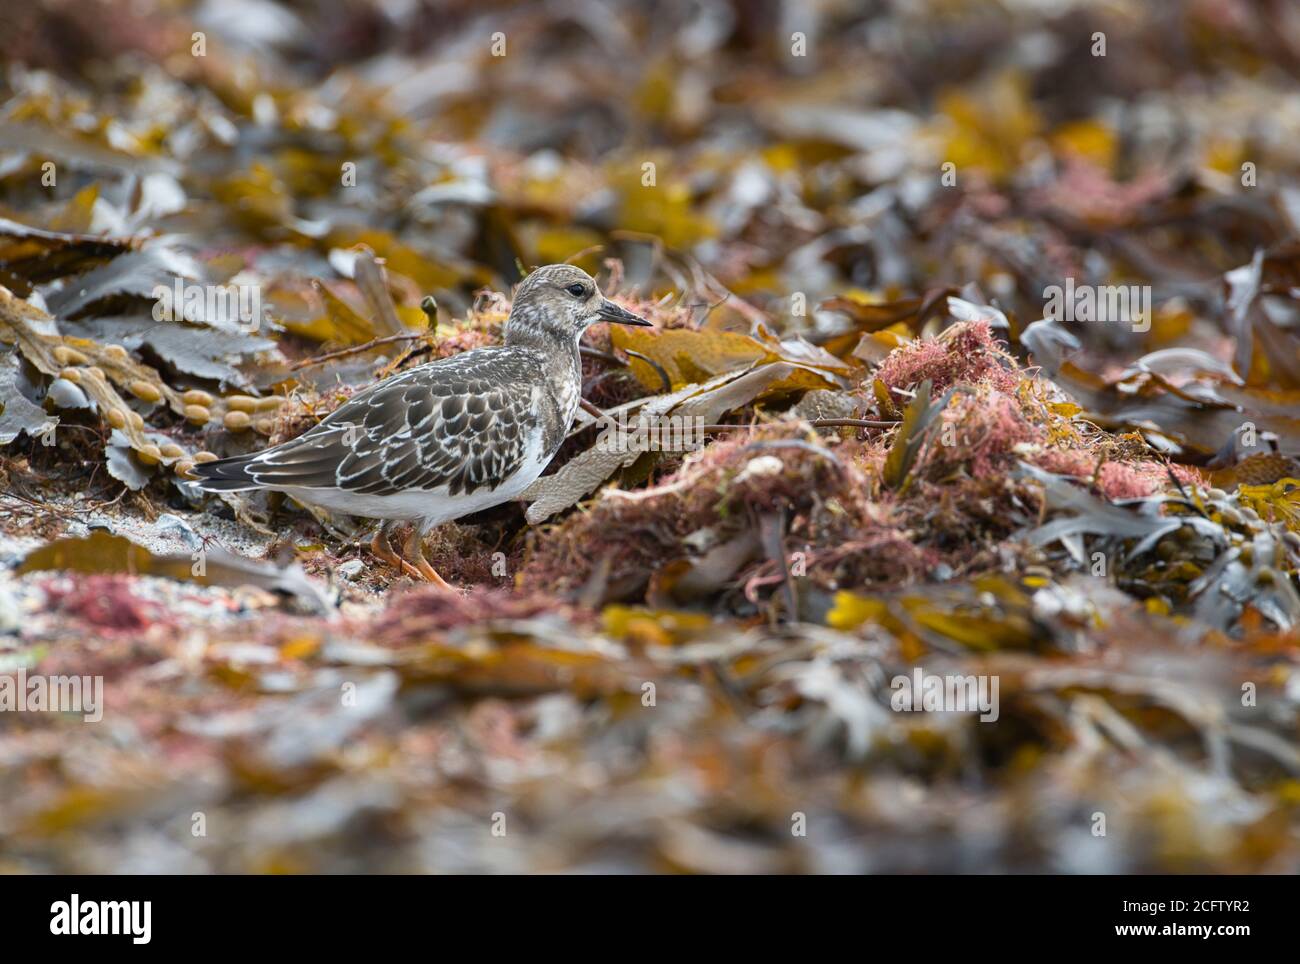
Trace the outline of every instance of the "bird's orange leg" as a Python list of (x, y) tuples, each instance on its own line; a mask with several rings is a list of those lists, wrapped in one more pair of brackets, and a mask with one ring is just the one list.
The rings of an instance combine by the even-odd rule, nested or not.
[(413, 561), (415, 567), (424, 579), (443, 590), (456, 591), (454, 587), (443, 579), (424, 556), (421, 526), (417, 523), (412, 528), (404, 547), (404, 555)]
[(376, 531), (371, 543), (371, 553), (401, 574), (409, 575), (415, 578), (424, 578), (422, 573), (395, 553), (388, 540), (388, 529), (392, 523), (384, 521)]

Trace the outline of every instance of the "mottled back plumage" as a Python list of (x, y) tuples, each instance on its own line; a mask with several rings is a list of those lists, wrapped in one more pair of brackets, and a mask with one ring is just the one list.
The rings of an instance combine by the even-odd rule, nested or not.
[[(512, 386), (526, 386), (539, 364), (533, 353), (509, 348), (488, 348), (459, 355), (396, 375), (345, 404), (302, 436), (258, 454), (209, 464), (212, 489), (271, 488), (337, 488), (369, 495), (394, 495), (410, 489), (433, 490), (445, 487), (449, 496), (495, 488), (522, 465), (526, 443), (544, 417), (534, 406), (533, 392), (512, 391)], [(553, 410), (545, 419), (554, 431), (561, 413)]]

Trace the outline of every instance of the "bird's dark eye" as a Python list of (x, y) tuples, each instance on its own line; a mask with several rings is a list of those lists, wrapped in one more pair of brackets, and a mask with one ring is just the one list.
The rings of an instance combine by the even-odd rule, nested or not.
[(581, 283), (574, 283), (566, 287), (567, 292), (573, 296), (579, 298), (585, 297), (587, 294), (587, 288)]

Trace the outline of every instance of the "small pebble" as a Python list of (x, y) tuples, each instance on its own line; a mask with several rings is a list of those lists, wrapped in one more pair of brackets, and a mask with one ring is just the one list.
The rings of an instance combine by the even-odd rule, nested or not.
[(753, 457), (746, 464), (734, 481), (738, 483), (754, 477), (764, 477), (771, 476), (781, 473), (785, 467), (783, 462), (778, 457), (770, 455)]

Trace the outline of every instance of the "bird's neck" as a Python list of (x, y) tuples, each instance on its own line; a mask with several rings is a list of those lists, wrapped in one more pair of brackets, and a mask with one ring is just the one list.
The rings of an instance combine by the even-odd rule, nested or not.
[(554, 355), (565, 357), (578, 355), (578, 344), (581, 332), (576, 330), (559, 330), (553, 327), (531, 324), (524, 319), (518, 319), (512, 316), (506, 323), (504, 343), (508, 346), (529, 347)]
[(507, 324), (505, 343), (509, 347), (527, 348), (537, 352), (546, 363), (546, 369), (550, 377), (561, 382), (570, 382), (581, 377), (581, 360), (578, 347), (580, 332), (563, 332), (537, 326)]

